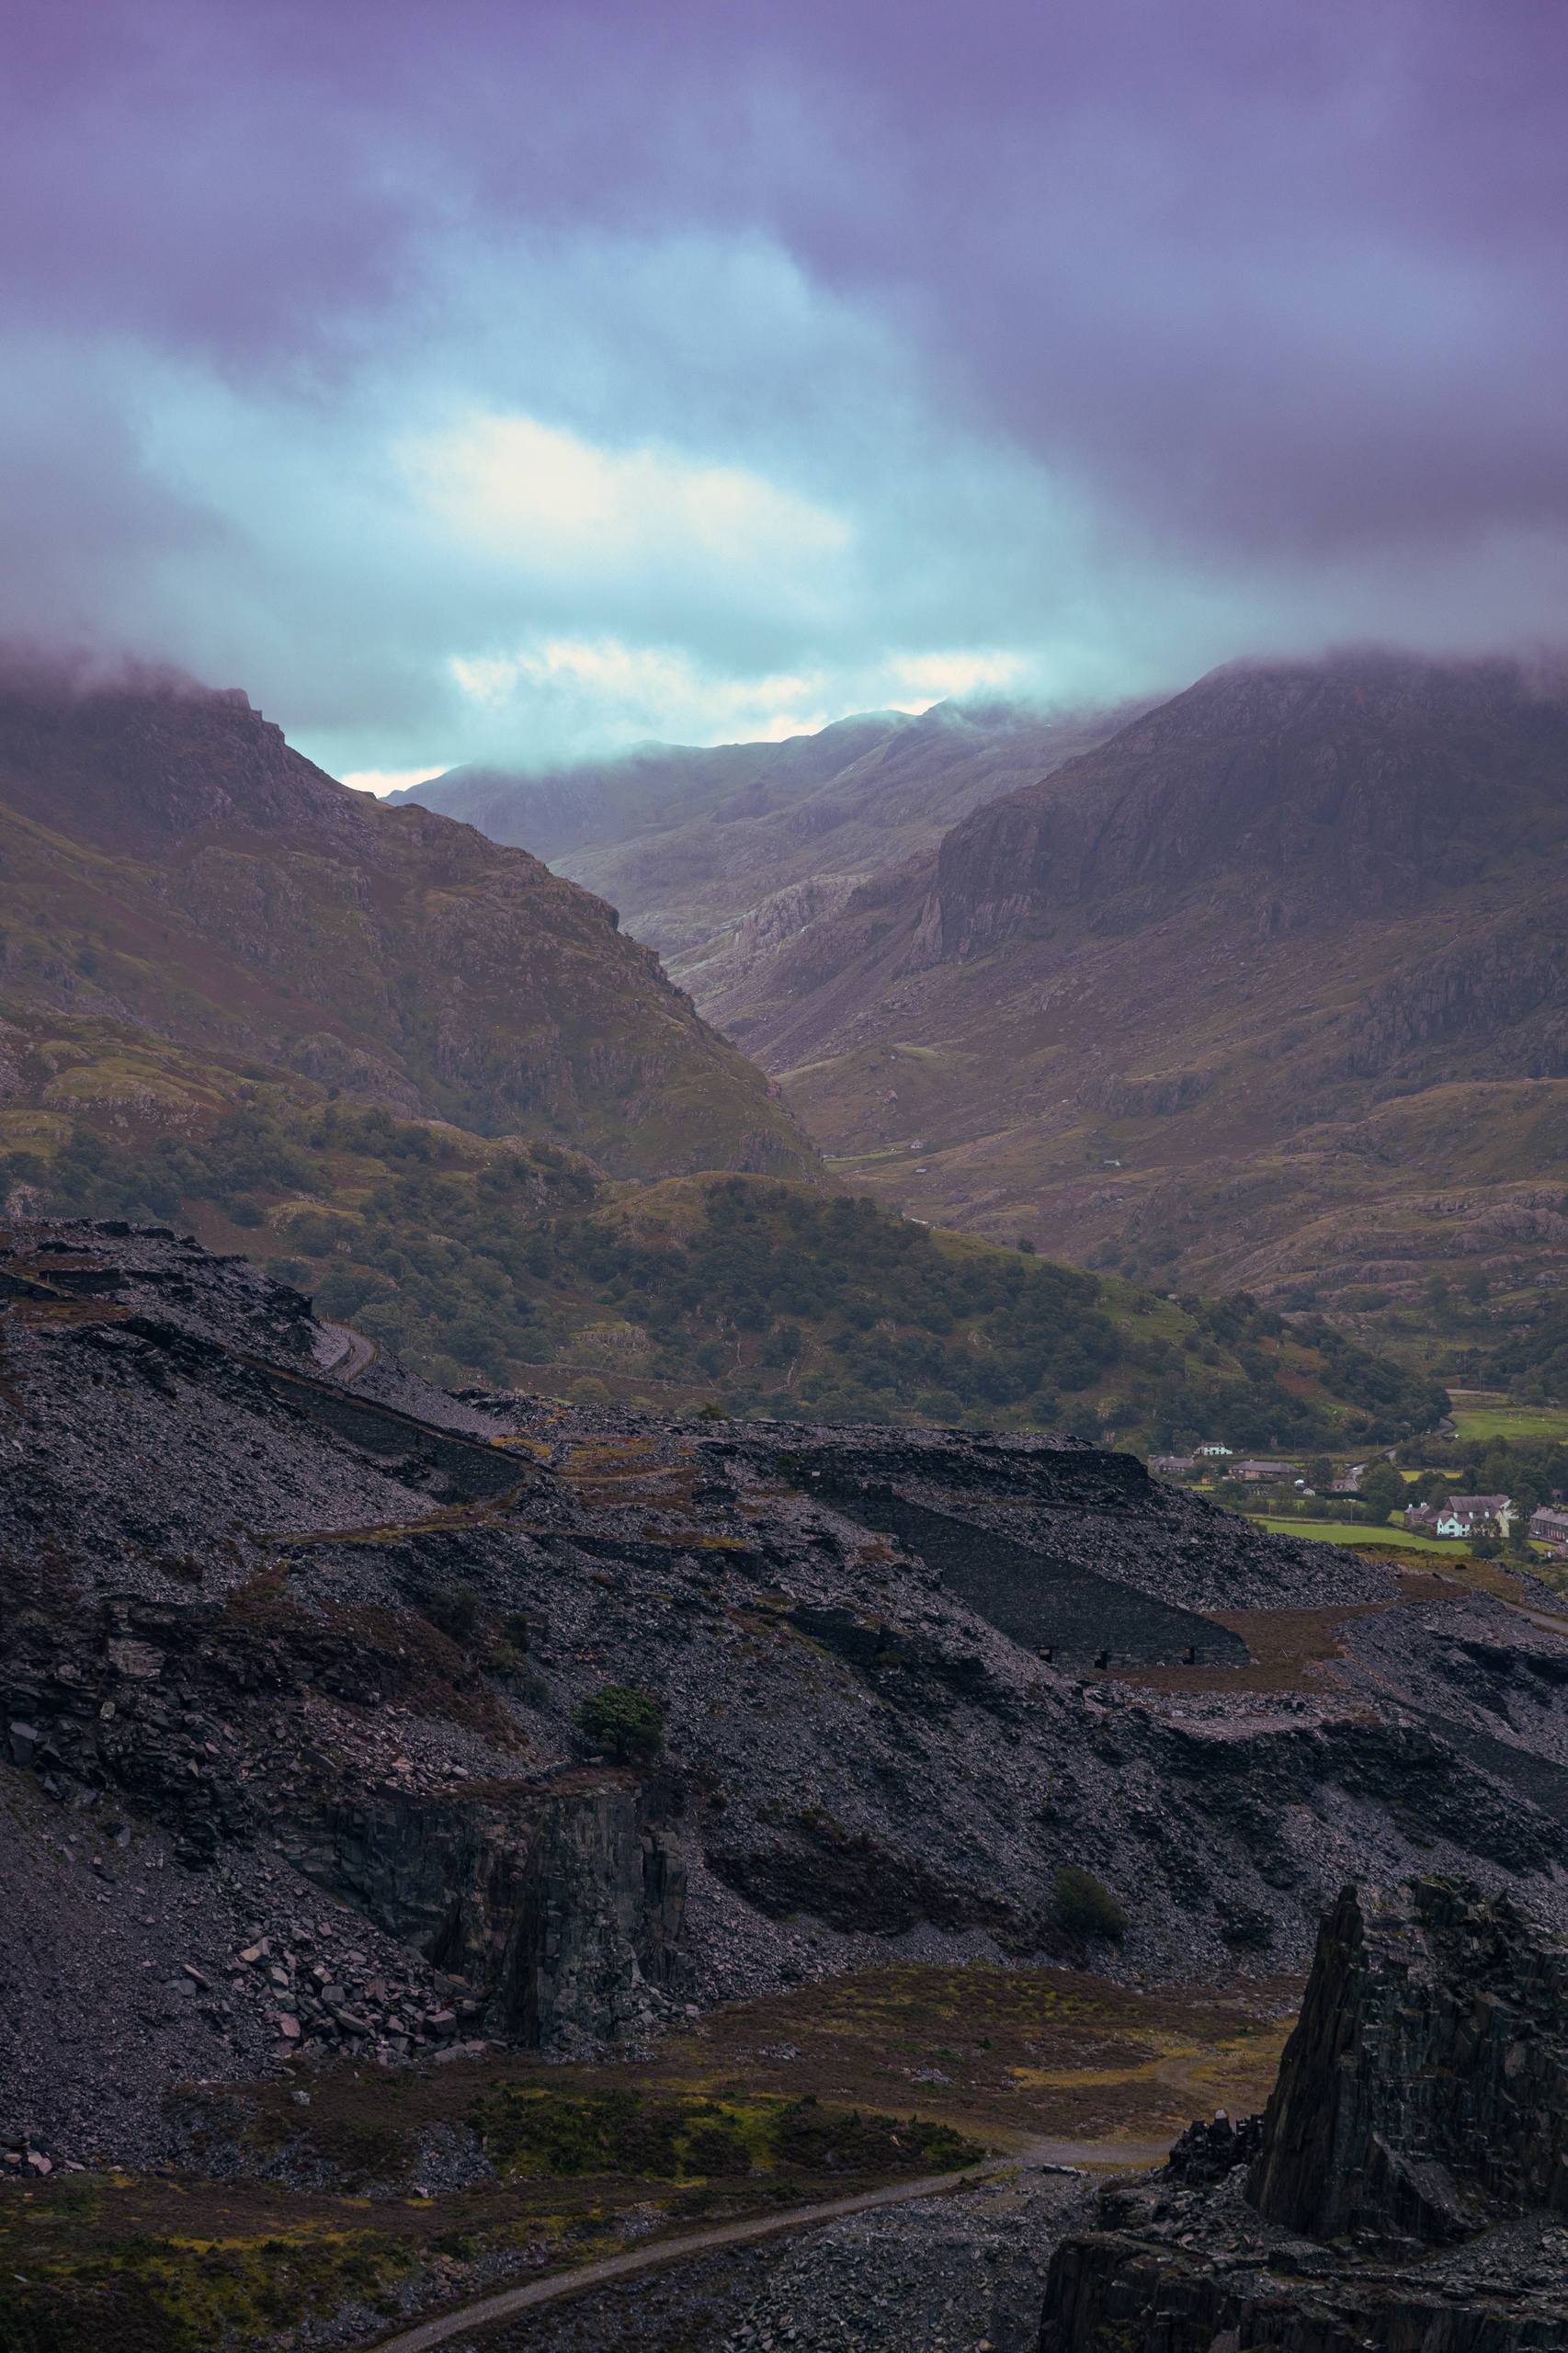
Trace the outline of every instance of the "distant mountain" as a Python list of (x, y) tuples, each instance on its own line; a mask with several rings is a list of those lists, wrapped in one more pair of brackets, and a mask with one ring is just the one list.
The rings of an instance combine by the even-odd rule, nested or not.
[(525, 854), (418, 806), (389, 809), (338, 784), (295, 752), (244, 697), (158, 681), (79, 694), (49, 678), (14, 676), (0, 686), (0, 1145), (49, 1145), (79, 1115), (127, 1138), (172, 1127), (196, 1133), (261, 1083), (305, 1099), (335, 1094), (475, 1131), (572, 1144), (614, 1174), (656, 1177), (708, 1168), (809, 1173), (813, 1156), (757, 1072), (700, 1021), (647, 949), (618, 931), (613, 910)]
[(946, 828), (983, 802), (1032, 779), (1114, 730), (1118, 717), (1096, 712), (1043, 717), (1017, 707), (946, 704), (915, 718), (899, 712), (866, 714), (779, 744), (645, 748), (618, 760), (532, 776), (463, 767), (410, 790), (408, 797), (475, 824), (497, 840), (519, 842), (619, 907), (625, 928), (657, 949), (700, 997), (749, 959), (754, 917), (770, 938), (789, 935), (869, 877), (936, 847)]
[(753, 966), (744, 996), (716, 987), (699, 1001), (777, 1074), (814, 1138), (851, 1174), (912, 1211), (1003, 1235), (1028, 1230), (1051, 1254), (1204, 1290), (1233, 1287), (1374, 1311), (1418, 1302), (1433, 1272), (1489, 1286), (1505, 1315), (1568, 1258), (1568, 694), (1508, 663), (1444, 664), (1369, 654), (1314, 664), (1222, 669), (1028, 789), (992, 800), (947, 832), (938, 848), (858, 889)]
[(1443, 1393), (1320, 1335), (1292, 1335), (1246, 1302), (1183, 1307), (832, 1197), (822, 1166), (760, 1074), (709, 1029), (606, 905), (531, 858), (437, 813), (350, 793), (293, 752), (243, 697), (155, 686), (85, 695), (14, 683), (0, 693), (0, 1214), (44, 1210), (172, 1223), (266, 1262), (369, 1337), (449, 1384), (488, 1379), (690, 1404), (707, 1398), (783, 1415), (1110, 1428), (1153, 1440), (1199, 1432), (1250, 1443), (1367, 1443), (1432, 1424)]

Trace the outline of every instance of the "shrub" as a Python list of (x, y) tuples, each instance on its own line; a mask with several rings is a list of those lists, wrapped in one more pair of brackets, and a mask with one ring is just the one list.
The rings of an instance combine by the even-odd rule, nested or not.
[(1057, 1870), (1055, 1884), (1055, 1920), (1065, 1934), (1082, 1942), (1095, 1938), (1119, 1944), (1131, 1925), (1128, 1915), (1111, 1892), (1094, 1875), (1079, 1866), (1064, 1865)]
[(471, 1586), (458, 1586), (451, 1588), (432, 1593), (424, 1602), (424, 1614), (438, 1630), (460, 1646), (466, 1645), (474, 1634), (479, 1619), (480, 1597)]
[(607, 1684), (586, 1696), (574, 1712), (574, 1723), (585, 1738), (620, 1764), (646, 1763), (658, 1755), (663, 1745), (664, 1731), (662, 1711), (657, 1701), (648, 1694), (631, 1687)]

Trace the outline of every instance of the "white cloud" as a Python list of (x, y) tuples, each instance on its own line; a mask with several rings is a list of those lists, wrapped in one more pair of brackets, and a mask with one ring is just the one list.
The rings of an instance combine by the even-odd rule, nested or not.
[(816, 731), (851, 710), (875, 708), (923, 711), (937, 699), (1023, 685), (1032, 665), (1016, 651), (941, 652), (867, 659), (796, 670), (734, 676), (701, 664), (679, 648), (632, 644), (613, 637), (574, 639), (548, 636), (506, 654), (453, 658), (450, 674), (477, 714), (487, 743), (511, 745), (511, 756), (527, 762), (539, 745), (559, 741), (563, 727), (592, 749), (612, 749), (653, 736), (687, 742), (774, 741)]
[(1027, 677), (1031, 665), (1017, 652), (994, 651), (952, 651), (902, 657), (890, 664), (890, 673), (907, 696), (924, 699), (893, 706), (920, 711), (937, 700), (971, 696), (983, 690), (1001, 691), (1019, 686)]
[(851, 531), (842, 517), (742, 466), (708, 463), (653, 444), (613, 449), (528, 415), (479, 414), (439, 434), (406, 443), (403, 460), (415, 495), (451, 535), (479, 550), (536, 574), (700, 564), (722, 573), (838, 558), (850, 546)]

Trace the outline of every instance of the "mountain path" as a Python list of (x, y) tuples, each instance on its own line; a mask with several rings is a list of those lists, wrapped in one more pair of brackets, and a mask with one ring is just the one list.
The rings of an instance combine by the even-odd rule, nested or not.
[(1030, 2143), (1023, 2151), (954, 2173), (923, 2177), (846, 2197), (722, 2224), (593, 2262), (493, 2294), (377, 2341), (366, 2353), (426, 2353), (469, 2329), (478, 2329), (524, 2311), (590, 2290), (604, 2284), (721, 2248), (743, 2245), (777, 2234), (826, 2223), (877, 2208), (928, 2198), (977, 2184), (988, 2177), (1016, 2169), (1083, 2167), (1140, 2169), (1163, 2161), (1166, 2144), (1083, 2143), (1050, 2139)]
[(319, 1329), (343, 1343), (337, 1354), (320, 1369), (341, 1384), (347, 1385), (358, 1378), (379, 1354), (378, 1345), (347, 1325), (320, 1320)]

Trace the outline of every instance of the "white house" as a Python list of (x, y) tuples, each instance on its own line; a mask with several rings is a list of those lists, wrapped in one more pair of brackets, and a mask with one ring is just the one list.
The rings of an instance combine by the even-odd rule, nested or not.
[(1221, 1458), (1229, 1458), (1233, 1450), (1222, 1442), (1209, 1442), (1199, 1446), (1195, 1451), (1199, 1457)]
[(1449, 1498), (1438, 1508), (1435, 1532), (1440, 1537), (1468, 1538), (1480, 1533), (1506, 1535), (1515, 1518), (1511, 1500), (1505, 1495), (1455, 1495)]

